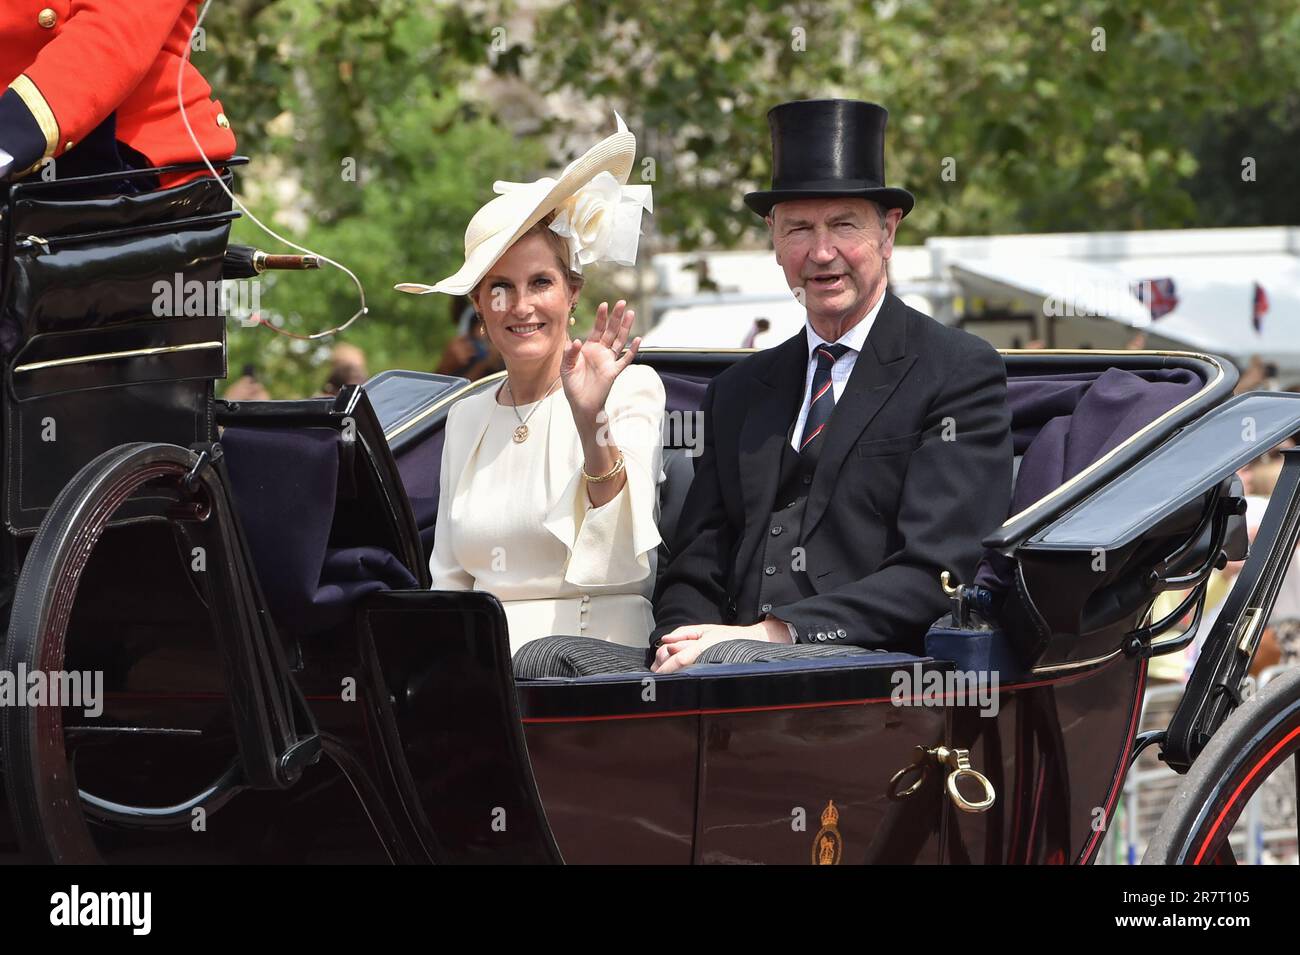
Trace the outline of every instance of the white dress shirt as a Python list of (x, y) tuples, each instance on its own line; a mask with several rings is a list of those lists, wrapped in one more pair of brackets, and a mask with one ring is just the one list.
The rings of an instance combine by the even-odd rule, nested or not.
[(797, 452), (810, 409), (813, 379), (817, 364), (816, 349), (823, 344), (842, 344), (850, 349), (831, 367), (832, 389), (837, 404), (842, 395), (859, 353), (864, 346), (868, 335), (885, 297), (883, 293), (866, 316), (835, 342), (826, 342), (814, 329), (810, 321), (806, 321), (806, 331), (809, 359), (806, 369), (805, 386), (801, 409), (792, 434), (791, 445)]

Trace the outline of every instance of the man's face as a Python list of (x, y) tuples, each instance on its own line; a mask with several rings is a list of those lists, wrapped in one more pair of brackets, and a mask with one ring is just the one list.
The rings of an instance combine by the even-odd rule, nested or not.
[(886, 264), (892, 254), (894, 236), (902, 210), (889, 209), (882, 226), (878, 205), (862, 198), (837, 197), (825, 199), (801, 199), (778, 203), (767, 218), (777, 259), (792, 290), (804, 289), (801, 297), (815, 328), (840, 329), (843, 323), (863, 317), (886, 283)]

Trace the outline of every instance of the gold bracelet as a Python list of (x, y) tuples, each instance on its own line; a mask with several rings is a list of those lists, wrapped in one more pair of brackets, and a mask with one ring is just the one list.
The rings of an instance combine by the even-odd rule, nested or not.
[(611, 469), (604, 474), (597, 476), (593, 476), (587, 473), (585, 469), (585, 462), (581, 469), (584, 477), (588, 483), (597, 484), (608, 482), (616, 477), (624, 468), (624, 458), (622, 452), (620, 452), (618, 459)]

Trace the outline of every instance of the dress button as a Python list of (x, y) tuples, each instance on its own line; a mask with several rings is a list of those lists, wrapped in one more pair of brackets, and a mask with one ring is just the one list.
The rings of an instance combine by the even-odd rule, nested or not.
[(804, 475), (802, 481), (803, 485), (810, 485), (813, 479), (811, 475)]
[(761, 605), (760, 610), (763, 613), (769, 613), (771, 610), (773, 605), (769, 603), (764, 603), (766, 604)]
[(824, 642), (826, 639), (826, 634), (823, 632), (818, 632), (815, 636), (816, 640)]
[(769, 565), (764, 568), (764, 573), (769, 576), (774, 575), (777, 571), (777, 567)]
[(44, 8), (38, 15), (38, 23), (42, 28), (49, 29), (53, 29), (57, 24), (58, 19), (57, 14), (52, 8)]
[(216, 122), (218, 126), (224, 129), (230, 128), (230, 123), (224, 113), (222, 113), (217, 116)]
[(772, 527), (770, 532), (772, 536), (779, 536), (782, 532), (784, 528), (780, 525), (776, 525)]
[(847, 637), (847, 632), (843, 629), (838, 629), (837, 632), (838, 636), (842, 639)]

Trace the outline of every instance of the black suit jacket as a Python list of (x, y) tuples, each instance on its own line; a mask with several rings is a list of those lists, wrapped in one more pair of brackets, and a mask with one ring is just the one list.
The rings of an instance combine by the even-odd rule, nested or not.
[[(982, 552), (981, 539), (1007, 517), (1012, 481), (1012, 452), (1004, 361), (989, 344), (965, 332), (944, 326), (909, 307), (888, 291), (830, 422), (806, 505), (801, 542), (808, 578), (817, 594), (772, 609), (771, 615), (794, 625), (801, 643), (826, 643), (829, 639), (869, 647), (920, 653), (925, 630), (948, 607), (938, 577), (946, 568), (961, 582), (970, 583)], [(802, 402), (809, 355), (804, 330), (781, 345), (755, 355), (726, 370), (711, 383), (704, 400), (703, 447), (672, 545), (674, 556), (655, 590), (656, 639), (676, 626), (701, 623), (751, 624), (760, 619), (757, 607), (737, 607), (738, 576), (751, 566), (775, 502), (783, 442)]]

